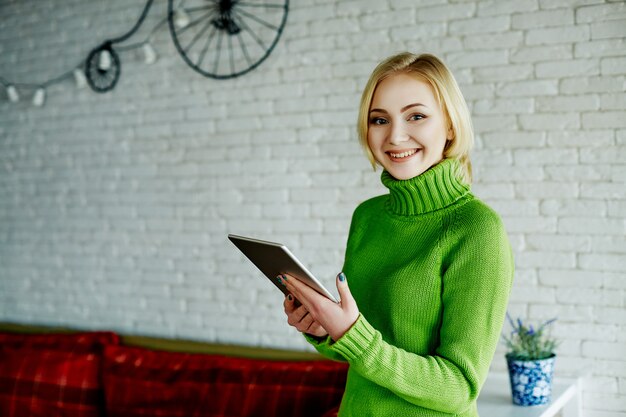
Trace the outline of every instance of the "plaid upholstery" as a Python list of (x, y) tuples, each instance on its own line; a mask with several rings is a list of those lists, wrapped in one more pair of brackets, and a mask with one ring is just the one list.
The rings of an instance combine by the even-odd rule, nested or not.
[(103, 345), (119, 343), (119, 336), (112, 332), (92, 332), (70, 333), (40, 333), (36, 334), (24, 333), (0, 332), (0, 347), (5, 348), (9, 347), (17, 349), (20, 348), (49, 349), (71, 353), (100, 353)]
[(98, 417), (104, 415), (104, 399), (100, 374), (102, 344), (107, 343), (117, 343), (117, 335), (104, 333), (54, 334), (28, 334), (0, 333), (0, 416), (7, 417)]
[(107, 412), (109, 417), (130, 417), (147, 416), (174, 417), (257, 417), (320, 416), (340, 402), (346, 379), (347, 364), (326, 361), (274, 361), (238, 358), (216, 355), (191, 354), (156, 351), (120, 346), (107, 346), (104, 353), (103, 376), (106, 389)]
[(93, 354), (77, 354), (54, 351), (0, 349), (0, 414), (4, 417), (52, 417), (57, 416), (70, 417), (95, 417), (103, 415), (103, 395), (99, 379), (100, 356)]

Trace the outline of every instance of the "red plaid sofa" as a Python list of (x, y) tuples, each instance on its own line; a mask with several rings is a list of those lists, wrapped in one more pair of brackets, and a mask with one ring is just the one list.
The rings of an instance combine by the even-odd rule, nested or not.
[(326, 417), (335, 415), (345, 384), (347, 368), (345, 364), (329, 361), (310, 353), (226, 346), (151, 338), (122, 337), (112, 332), (78, 332), (52, 331), (0, 323), (0, 417), (133, 417), (145, 416), (166, 417)]

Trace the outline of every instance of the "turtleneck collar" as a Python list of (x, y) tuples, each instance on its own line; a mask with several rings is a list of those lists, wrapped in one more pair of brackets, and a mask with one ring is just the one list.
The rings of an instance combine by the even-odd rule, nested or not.
[(461, 181), (457, 176), (458, 161), (453, 159), (445, 159), (416, 177), (406, 180), (398, 180), (385, 170), (380, 177), (384, 186), (390, 190), (390, 197), (387, 204), (388, 209), (395, 214), (409, 216), (423, 214), (444, 208), (452, 204), (470, 192), (470, 186)]

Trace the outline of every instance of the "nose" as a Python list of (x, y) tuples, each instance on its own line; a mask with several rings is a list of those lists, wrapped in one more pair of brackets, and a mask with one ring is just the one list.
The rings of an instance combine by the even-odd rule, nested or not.
[(402, 123), (393, 123), (391, 126), (389, 141), (392, 145), (396, 145), (400, 144), (409, 140), (409, 136)]

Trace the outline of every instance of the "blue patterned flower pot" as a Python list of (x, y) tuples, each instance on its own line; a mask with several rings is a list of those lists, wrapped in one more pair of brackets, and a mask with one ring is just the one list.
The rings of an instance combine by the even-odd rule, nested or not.
[(528, 406), (545, 404), (551, 401), (552, 382), (555, 358), (555, 355), (545, 359), (537, 360), (518, 360), (506, 354), (513, 402), (515, 405)]

